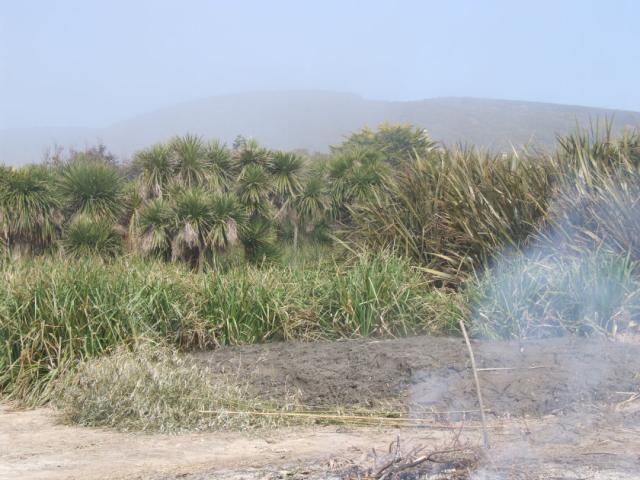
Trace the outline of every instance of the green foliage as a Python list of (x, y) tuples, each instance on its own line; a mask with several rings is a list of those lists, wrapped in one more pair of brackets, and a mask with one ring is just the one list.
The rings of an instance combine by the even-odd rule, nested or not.
[(168, 186), (172, 180), (177, 168), (176, 160), (169, 145), (163, 144), (157, 144), (136, 154), (134, 165), (139, 172), (140, 184), (142, 188), (142, 196), (146, 198), (160, 198), (167, 193)]
[[(177, 137), (167, 144), (158, 144), (136, 155), (130, 180), (124, 184), (119, 169), (104, 147), (74, 154), (69, 162), (60, 161), (55, 168), (7, 170), (0, 187), (1, 248), (20, 253), (36, 252), (56, 246), (62, 228), (80, 215), (110, 222), (124, 233), (127, 252), (183, 260), (200, 269), (227, 249), (248, 223), (245, 243), (248, 259), (252, 261), (274, 253), (274, 236), (297, 247), (300, 241), (327, 242), (336, 239), (356, 249), (388, 249), (407, 257), (449, 285), (457, 286), (479, 267), (485, 268), (503, 250), (521, 251), (542, 237), (580, 254), (584, 249), (605, 248), (639, 259), (640, 217), (634, 213), (639, 200), (640, 133), (629, 131), (621, 138), (613, 138), (610, 129), (577, 132), (558, 139), (558, 150), (552, 155), (491, 155), (471, 149), (448, 149), (436, 147), (423, 130), (411, 126), (383, 124), (376, 130), (362, 129), (336, 148), (331, 158), (311, 160), (293, 152), (270, 152), (255, 141), (240, 138), (231, 151), (222, 144), (191, 135)], [(163, 207), (150, 204), (157, 198), (164, 200)], [(173, 218), (169, 221), (166, 212), (170, 207)]]
[(424, 277), (417, 271), (412, 269), (406, 261), (386, 255), (360, 255), (352, 266), (335, 270), (330, 296), (324, 298), (322, 315), (320, 316), (321, 328), (329, 335), (339, 337), (357, 335), (366, 336), (405, 335), (414, 334), (425, 329), (438, 330), (438, 325), (429, 323), (432, 318), (428, 313), (429, 289)]
[(302, 158), (293, 153), (285, 152), (274, 152), (268, 171), (272, 174), (273, 188), (274, 193), (279, 196), (281, 203), (285, 199), (294, 197), (301, 191), (301, 177), (304, 165)]
[(81, 159), (76, 159), (61, 168), (58, 188), (63, 200), (63, 205), (69, 218), (78, 215), (88, 216), (92, 218), (115, 222), (123, 211), (122, 192), (123, 185), (121, 176), (116, 167), (106, 161), (89, 161)]
[(137, 225), (137, 230), (136, 234), (140, 240), (139, 246), (143, 255), (157, 256), (164, 259), (169, 259), (171, 254), (172, 229), (174, 225), (173, 220), (173, 211), (171, 205), (165, 200), (159, 198), (150, 201), (144, 207), (140, 213)]
[[(171, 215), (172, 224), (171, 228), (174, 233), (172, 237), (171, 249), (174, 260), (181, 257), (200, 270), (204, 268), (205, 262), (213, 257), (216, 252), (220, 252), (235, 244), (239, 234), (238, 231), (243, 229), (247, 218), (245, 209), (232, 194), (213, 193), (199, 188), (184, 191), (176, 196)], [(170, 230), (162, 229), (163, 237)], [(156, 224), (160, 223), (163, 218), (157, 218)]]
[(209, 164), (206, 147), (201, 137), (188, 134), (181, 137), (177, 137), (171, 142), (170, 147), (176, 163), (175, 173), (176, 173), (178, 182), (186, 188), (196, 187), (205, 184), (209, 174)]
[(392, 181), (391, 170), (377, 151), (369, 150), (355, 150), (349, 153), (353, 158), (351, 168), (346, 178), (346, 185), (345, 194), (341, 201), (349, 203), (366, 200), (375, 192), (383, 191), (391, 185)]
[[(251, 140), (238, 141), (233, 150), (189, 135), (137, 155), (135, 170), (139, 174), (125, 185), (116, 164), (99, 156), (81, 156), (55, 167), (0, 170), (0, 249), (25, 252), (61, 247), (62, 255), (17, 261), (0, 258), (0, 393), (35, 404), (50, 399), (51, 381), (83, 360), (102, 356), (118, 348), (151, 341), (186, 350), (260, 341), (455, 332), (460, 319), (466, 320), (475, 334), (495, 338), (517, 338), (564, 334), (609, 334), (632, 327), (639, 317), (640, 214), (640, 135), (632, 132), (617, 140), (609, 134), (579, 132), (561, 139), (555, 154), (493, 155), (475, 150), (435, 148), (422, 131), (387, 126), (376, 132), (362, 131), (325, 161), (315, 164), (296, 154), (268, 151)], [(184, 371), (165, 386), (155, 381), (155, 366), (141, 365), (115, 389), (132, 394), (131, 403), (116, 404), (107, 417), (120, 419), (111, 424), (125, 425), (121, 408), (159, 408), (157, 419), (148, 428), (163, 428), (175, 402), (182, 401), (177, 388), (191, 377)], [(90, 364), (74, 384), (79, 396), (70, 402), (76, 414), (81, 401), (92, 405), (91, 387), (107, 395), (104, 372), (121, 364)], [(149, 389), (139, 391), (152, 397), (147, 405), (134, 387), (136, 378), (150, 379)], [(315, 247), (331, 254), (322, 259), (308, 253)], [(165, 394), (171, 400), (163, 411), (156, 400)], [(317, 246), (330, 239), (345, 248)], [(87, 417), (87, 423), (104, 421)]]
[(107, 220), (96, 219), (86, 216), (76, 216), (65, 228), (63, 233), (62, 244), (64, 252), (68, 257), (80, 259), (86, 257), (98, 256), (105, 259), (114, 257), (122, 252), (123, 247), (122, 240), (122, 235), (114, 227), (112, 223)]
[(247, 216), (245, 210), (240, 204), (237, 199), (233, 194), (218, 194), (211, 197), (211, 222), (207, 242), (214, 248), (222, 251), (235, 244), (238, 237), (238, 231), (244, 228), (247, 220)]
[(219, 191), (224, 191), (228, 190), (234, 179), (235, 171), (235, 167), (231, 158), (231, 154), (226, 146), (216, 141), (212, 141), (207, 145), (205, 153), (209, 168), (209, 182), (213, 188)]
[(322, 217), (323, 213), (330, 207), (330, 200), (328, 194), (328, 189), (323, 178), (317, 175), (309, 178), (303, 185), (300, 194), (295, 201), (297, 210), (303, 222), (311, 222)]
[(241, 230), (240, 239), (243, 245), (245, 251), (245, 255), (248, 261), (255, 264), (259, 264), (274, 259), (278, 254), (278, 250), (275, 245), (276, 236), (271, 222), (263, 218), (254, 218), (249, 221), (245, 227)]
[(410, 268), (406, 262), (386, 256), (362, 256), (352, 265), (337, 265), (325, 258), (298, 261), (292, 266), (281, 266), (274, 262), (258, 267), (242, 266), (214, 274), (195, 274), (175, 265), (150, 260), (130, 262), (126, 257), (107, 263), (86, 259), (65, 262), (55, 258), (6, 264), (0, 272), (0, 280), (4, 286), (0, 292), (0, 394), (36, 405), (50, 398), (52, 381), (76, 366), (78, 360), (99, 357), (122, 345), (135, 345), (141, 342), (163, 342), (185, 349), (207, 348), (225, 344), (251, 343), (279, 339), (309, 339), (412, 333), (438, 330), (438, 313), (429, 308), (433, 294), (418, 271)]
[(244, 168), (238, 180), (237, 187), (237, 194), (240, 201), (247, 209), (251, 215), (266, 215), (269, 207), (269, 198), (273, 187), (271, 178), (267, 170), (261, 166), (252, 164)]
[(271, 155), (268, 150), (260, 146), (256, 140), (252, 139), (243, 140), (238, 143), (233, 155), (238, 171), (242, 174), (247, 167), (255, 166), (267, 168), (271, 160)]
[(582, 258), (571, 256), (550, 256), (539, 254), (534, 257), (519, 256), (502, 259), (496, 267), (483, 273), (478, 280), (469, 285), (466, 294), (469, 298), (472, 326), (476, 335), (492, 338), (534, 338), (574, 334), (613, 333), (628, 328), (640, 311), (640, 283), (633, 273), (638, 267), (623, 257), (602, 253), (594, 253)]
[(329, 161), (327, 175), (332, 197), (331, 216), (341, 223), (349, 224), (351, 220), (349, 207), (355, 203), (364, 201), (388, 190), (394, 182), (390, 165), (384, 161), (384, 156), (378, 151), (369, 149), (357, 148), (340, 153)]
[(626, 134), (620, 141), (612, 138), (608, 129), (603, 137), (590, 137), (586, 132), (579, 132), (560, 139), (560, 147), (556, 154), (555, 161), (562, 173), (547, 215), (548, 223), (554, 227), (548, 232), (541, 232), (547, 242), (580, 255), (590, 251), (605, 249), (629, 257), (635, 261), (640, 261), (640, 216), (637, 209), (640, 204), (640, 137), (636, 134)]
[(592, 125), (589, 130), (579, 128), (574, 132), (568, 135), (558, 137), (558, 146), (557, 155), (564, 159), (569, 169), (576, 169), (586, 173), (590, 170), (614, 169), (624, 164), (626, 168), (632, 167), (636, 168), (640, 167), (640, 130), (625, 131), (619, 139), (613, 136), (610, 124), (606, 123), (602, 125)]
[(187, 189), (176, 196), (173, 212), (174, 226), (176, 233), (173, 239), (172, 250), (174, 258), (183, 258), (201, 270), (204, 266), (205, 257), (207, 253), (209, 233), (212, 221), (211, 214), (211, 199), (209, 193), (201, 189)]
[(350, 135), (341, 145), (332, 147), (333, 153), (340, 153), (354, 149), (364, 149), (378, 152), (383, 156), (385, 161), (395, 166), (412, 159), (424, 156), (436, 148), (436, 143), (432, 140), (424, 129), (405, 124), (381, 123), (375, 131), (366, 127), (361, 130)]
[[(349, 205), (368, 199), (375, 192), (386, 191), (393, 184), (394, 176), (386, 156), (369, 145), (362, 148), (347, 148), (332, 160), (326, 170), (320, 163), (312, 165), (302, 154), (267, 150), (254, 140), (241, 138), (231, 151), (219, 142), (206, 142), (200, 137), (187, 134), (138, 152), (130, 168), (121, 170), (104, 147), (76, 153), (67, 161), (60, 159), (55, 164), (56, 181), (47, 183), (47, 191), (61, 204), (44, 216), (35, 206), (29, 208), (36, 220), (45, 219), (42, 225), (31, 224), (18, 232), (25, 251), (55, 244), (61, 231), (65, 230), (64, 250), (70, 253), (83, 251), (81, 237), (90, 238), (88, 218), (96, 220), (90, 234), (98, 235), (98, 224), (102, 225), (102, 235), (106, 238), (107, 222), (124, 234), (124, 249), (128, 252), (176, 260), (181, 259), (200, 270), (234, 244), (236, 237), (242, 236), (247, 260), (258, 263), (275, 256), (276, 231), (280, 240), (291, 241), (298, 248), (299, 239), (324, 242), (332, 241), (335, 220), (349, 222)], [(384, 127), (380, 138), (407, 130)], [(10, 246), (8, 229), (5, 224), (2, 239), (3, 250)], [(79, 215), (87, 219), (71, 225)], [(9, 221), (11, 215), (2, 215), (2, 219)]]
[(519, 248), (523, 246), (540, 221), (546, 210), (552, 187), (549, 169), (544, 162), (519, 162), (514, 158), (492, 158), (471, 150), (463, 151), (439, 151), (405, 166), (397, 177), (395, 186), (390, 194), (376, 192), (371, 197), (352, 206), (352, 225), (345, 227), (345, 235), (354, 242), (376, 249), (389, 247), (423, 265), (432, 273), (447, 281), (454, 281), (460, 278), (460, 273), (469, 273), (505, 248)]
[(42, 248), (50, 246), (56, 238), (61, 219), (60, 210), (60, 203), (57, 193), (53, 187), (53, 177), (48, 167), (26, 167), (19, 170), (10, 170), (0, 171), (0, 233), (9, 248), (26, 251), (32, 248)]
[(49, 398), (51, 382), (81, 359), (102, 355), (116, 345), (130, 344), (138, 339), (178, 336), (180, 321), (189, 312), (175, 309), (185, 304), (190, 292), (174, 280), (180, 276), (179, 272), (149, 264), (136, 264), (136, 269), (126, 262), (105, 264), (87, 259), (66, 263), (56, 259), (28, 261), (6, 265), (1, 274), (4, 287), (0, 292), (0, 393), (31, 403), (39, 403)]

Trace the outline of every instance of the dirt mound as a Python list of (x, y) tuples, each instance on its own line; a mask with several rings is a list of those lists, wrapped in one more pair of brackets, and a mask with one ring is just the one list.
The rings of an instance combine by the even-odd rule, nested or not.
[[(304, 406), (372, 407), (391, 402), (399, 402), (416, 411), (472, 411), (478, 407), (466, 347), (461, 339), (420, 336), (393, 340), (359, 340), (311, 343), (282, 343), (222, 348), (217, 351), (197, 354), (195, 358), (208, 365), (216, 375), (228, 375), (240, 379), (259, 398), (278, 402), (289, 401), (294, 394)], [(538, 415), (571, 411), (586, 405), (621, 402), (640, 389), (640, 346), (593, 339), (560, 338), (525, 342), (473, 342), (486, 406), (494, 415), (501, 416), (529, 414)]]

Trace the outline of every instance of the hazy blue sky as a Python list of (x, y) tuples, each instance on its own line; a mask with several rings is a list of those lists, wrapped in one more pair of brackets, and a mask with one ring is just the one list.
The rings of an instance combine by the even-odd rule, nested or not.
[(640, 110), (640, 64), (638, 53), (640, 42), (640, 0), (539, 0), (341, 1), (69, 0), (0, 0), (0, 127), (48, 125), (102, 126), (133, 114), (200, 97), (251, 90), (312, 89), (348, 91), (379, 99), (417, 99), (438, 96), (472, 96), (532, 100)]

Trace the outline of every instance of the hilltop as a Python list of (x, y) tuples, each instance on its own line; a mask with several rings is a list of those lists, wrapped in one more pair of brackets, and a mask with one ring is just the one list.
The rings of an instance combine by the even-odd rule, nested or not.
[(366, 99), (354, 94), (317, 91), (284, 91), (247, 93), (212, 97), (172, 106), (126, 119), (103, 128), (28, 128), (0, 130), (0, 163), (17, 164), (39, 161), (46, 150), (55, 144), (80, 148), (102, 142), (120, 157), (126, 158), (137, 150), (155, 142), (188, 132), (220, 139), (229, 143), (239, 134), (257, 139), (268, 147), (282, 149), (306, 149), (312, 151), (327, 151), (329, 145), (339, 143), (345, 135), (366, 125), (373, 127), (384, 121), (410, 123), (426, 128), (435, 139), (447, 144), (468, 143), (500, 151), (509, 150), (512, 145), (531, 144), (552, 146), (556, 136), (575, 129), (577, 124), (588, 126), (592, 121), (610, 119), (615, 130), (640, 125), (640, 112), (635, 112), (566, 105), (504, 100), (458, 97), (435, 98), (416, 101), (387, 101)]

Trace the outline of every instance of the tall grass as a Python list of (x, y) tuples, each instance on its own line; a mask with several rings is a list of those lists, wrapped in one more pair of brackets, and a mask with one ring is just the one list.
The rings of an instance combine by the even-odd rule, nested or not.
[(405, 260), (387, 256), (360, 257), (354, 265), (336, 269), (326, 293), (321, 300), (319, 312), (320, 327), (330, 336), (339, 337), (380, 335), (401, 336), (412, 334), (430, 327), (435, 331), (437, 327), (428, 323), (431, 319), (427, 307), (430, 302), (430, 287), (423, 276), (409, 266)]
[(60, 262), (50, 259), (7, 265), (2, 273), (3, 288), (0, 292), (0, 384), (4, 394), (36, 402), (47, 396), (49, 383), (77, 360), (102, 354), (119, 344), (132, 344), (143, 338), (156, 339), (166, 337), (180, 338), (183, 321), (190, 313), (185, 301), (189, 294), (184, 283), (174, 281), (181, 274), (175, 269), (167, 268), (160, 270), (150, 265), (137, 264), (136, 268), (124, 261), (105, 266), (90, 259), (77, 262)]
[(385, 193), (377, 192), (351, 205), (351, 221), (342, 226), (341, 234), (346, 241), (360, 248), (374, 249), (389, 248), (419, 264), (446, 283), (458, 286), (477, 270), (491, 265), (492, 260), (506, 252), (526, 252), (530, 245), (546, 241), (550, 251), (562, 249), (579, 256), (602, 248), (640, 260), (640, 139), (639, 133), (628, 133), (617, 139), (606, 131), (580, 132), (559, 139), (559, 149), (552, 154), (507, 155), (496, 157), (471, 149), (449, 149), (433, 150), (416, 161), (404, 163), (391, 190)]
[(597, 252), (584, 257), (538, 255), (534, 256), (518, 255), (503, 259), (498, 266), (485, 272), (474, 282), (470, 284), (464, 294), (469, 308), (468, 318), (476, 335), (495, 339), (536, 338), (574, 334), (583, 335), (616, 333), (634, 325), (640, 314), (640, 281), (637, 277), (637, 266), (626, 257)]
[(496, 157), (470, 149), (466, 150), (437, 150), (414, 162), (405, 164), (398, 176), (395, 188), (390, 194), (375, 193), (371, 198), (351, 206), (353, 222), (345, 226), (342, 233), (347, 241), (371, 249), (390, 248), (420, 264), (446, 282), (456, 282), (485, 262), (496, 253), (506, 249), (518, 248), (524, 245), (543, 217), (552, 193), (555, 170), (552, 164), (544, 160), (531, 161)]
[(361, 257), (348, 266), (321, 261), (313, 268), (273, 265), (266, 267), (233, 267), (224, 273), (196, 274), (181, 266), (157, 262), (132, 261), (125, 258), (106, 263), (89, 260), (60, 262), (54, 259), (7, 264), (0, 275), (5, 287), (0, 292), (0, 387), (2, 394), (36, 404), (48, 398), (52, 381), (84, 359), (102, 355), (121, 345), (133, 346), (141, 342), (166, 343), (185, 350), (210, 348), (221, 345), (297, 339), (302, 340), (377, 335), (396, 335), (437, 330), (435, 314), (429, 307), (431, 294), (421, 275), (402, 260), (386, 255)]

